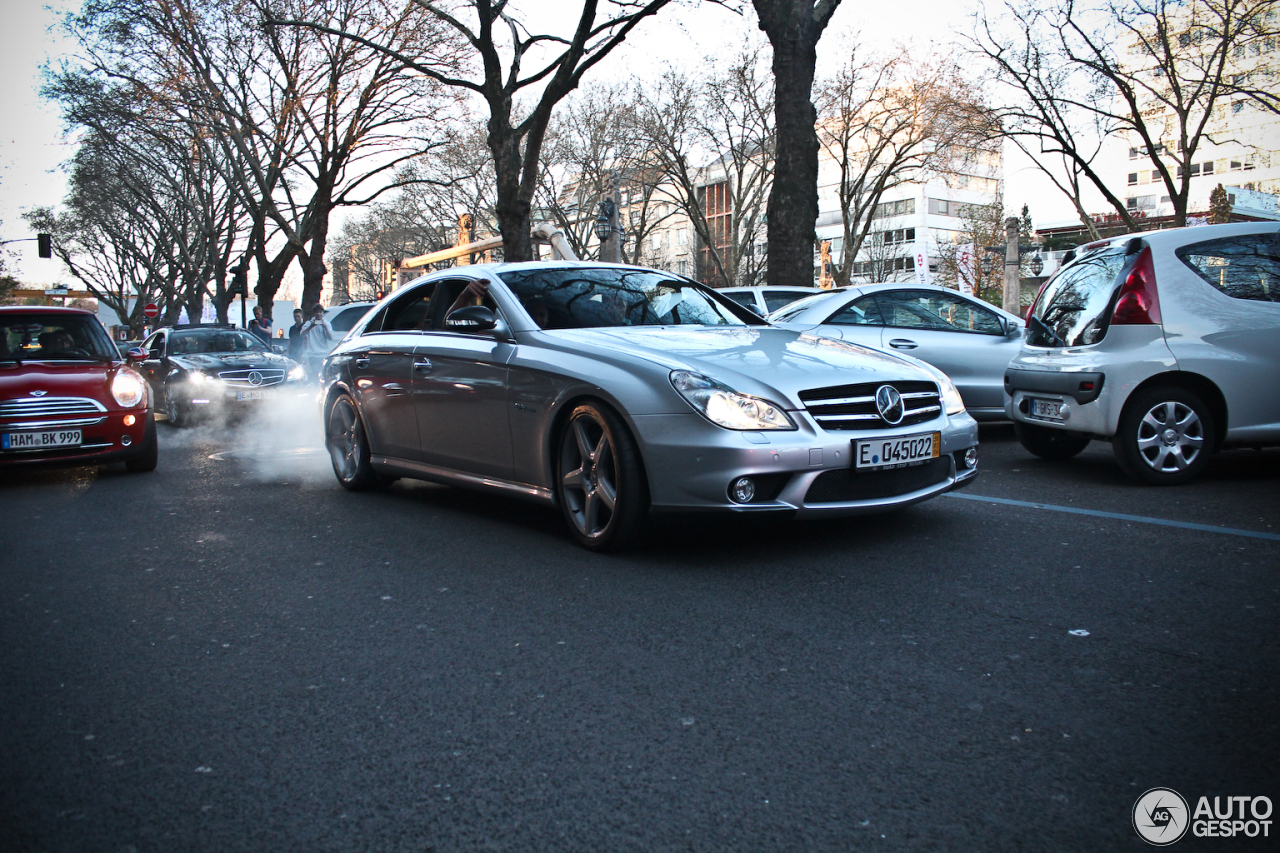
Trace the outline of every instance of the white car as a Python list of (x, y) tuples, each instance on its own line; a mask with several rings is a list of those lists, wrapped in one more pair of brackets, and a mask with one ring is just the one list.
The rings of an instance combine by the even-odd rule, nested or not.
[(379, 303), (374, 301), (358, 301), (330, 307), (325, 310), (325, 318), (336, 335), (335, 342), (346, 334), (368, 311)]
[(1023, 346), (1005, 373), (1006, 409), (1026, 450), (1045, 459), (1066, 459), (1080, 453), (1091, 439), (1111, 440), (1118, 463), (1133, 479), (1150, 484), (1177, 484), (1197, 476), (1217, 448), (1280, 445), (1280, 223), (1246, 223), (1186, 228), (1127, 235), (1086, 245), (1046, 283), (1030, 311)]
[(752, 286), (750, 287), (732, 287), (719, 289), (717, 292), (748, 308), (763, 317), (798, 300), (815, 294), (829, 292), (816, 287), (794, 286)]

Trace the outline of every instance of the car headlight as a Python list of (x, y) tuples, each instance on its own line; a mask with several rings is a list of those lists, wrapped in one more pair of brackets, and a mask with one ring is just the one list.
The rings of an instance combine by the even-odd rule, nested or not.
[(146, 400), (146, 385), (141, 376), (131, 371), (120, 370), (113, 377), (110, 388), (113, 397), (118, 405), (125, 408), (133, 408)]
[(919, 362), (921, 366), (928, 370), (938, 382), (941, 394), (941, 400), (946, 414), (951, 415), (959, 414), (965, 412), (965, 405), (957, 388), (947, 375), (928, 363)]
[(287, 380), (292, 381), (296, 381), (305, 379), (305, 371), (304, 367), (300, 365), (297, 365), (288, 371)]
[(211, 384), (221, 382), (221, 379), (215, 375), (210, 375), (198, 370), (193, 370), (188, 375), (189, 380), (196, 385), (203, 385), (207, 383)]
[(671, 378), (673, 386), (698, 412), (714, 423), (724, 428), (738, 430), (796, 430), (795, 424), (781, 407), (767, 400), (737, 392), (721, 383), (700, 374), (684, 371), (672, 371)]

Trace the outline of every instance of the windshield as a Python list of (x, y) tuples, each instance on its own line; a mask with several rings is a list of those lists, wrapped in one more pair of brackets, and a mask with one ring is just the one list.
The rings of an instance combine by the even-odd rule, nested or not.
[(170, 355), (237, 352), (267, 352), (267, 347), (257, 337), (244, 331), (224, 329), (196, 329), (194, 330), (179, 330), (172, 333), (169, 350)]
[(27, 360), (45, 361), (58, 360), (118, 360), (119, 355), (97, 317), (79, 314), (49, 314), (23, 313), (0, 316), (0, 361)]
[(652, 325), (744, 326), (750, 324), (701, 285), (657, 271), (610, 268), (522, 269), (499, 275), (539, 326), (546, 330)]
[(1092, 253), (1064, 268), (1048, 282), (1032, 313), (1033, 320), (1028, 323), (1027, 343), (1032, 346), (1045, 347), (1081, 346), (1095, 344), (1105, 336), (1110, 320), (1110, 306), (1113, 294), (1119, 283), (1119, 274), (1125, 262), (1123, 249)]

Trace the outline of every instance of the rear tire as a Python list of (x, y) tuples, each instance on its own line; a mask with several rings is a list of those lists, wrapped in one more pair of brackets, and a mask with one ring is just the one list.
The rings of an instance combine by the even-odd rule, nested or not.
[(1040, 458), (1051, 461), (1063, 461), (1073, 458), (1084, 450), (1090, 442), (1090, 437), (1078, 433), (1014, 421), (1015, 435), (1027, 451)]
[(1118, 462), (1127, 475), (1142, 483), (1152, 485), (1177, 485), (1193, 479), (1204, 469), (1213, 450), (1214, 424), (1211, 411), (1197, 395), (1181, 388), (1168, 386), (1148, 389), (1132, 397), (1126, 405), (1113, 441), (1113, 449)]
[(158, 463), (158, 441), (157, 430), (153, 414), (149, 413), (146, 417), (143, 442), (138, 454), (126, 460), (125, 465), (127, 471), (135, 473), (141, 473), (154, 471)]
[(371, 455), (366, 433), (356, 405), (350, 396), (342, 393), (331, 406), (326, 422), (326, 447), (329, 451), (336, 477), (342, 486), (351, 491), (363, 491), (391, 481), (379, 476), (373, 469), (370, 461)]
[(571, 412), (558, 438), (554, 471), (557, 500), (571, 533), (580, 544), (593, 551), (612, 551), (624, 549), (634, 544), (642, 531), (649, 505), (647, 483), (636, 443), (618, 416), (604, 405), (584, 402)]

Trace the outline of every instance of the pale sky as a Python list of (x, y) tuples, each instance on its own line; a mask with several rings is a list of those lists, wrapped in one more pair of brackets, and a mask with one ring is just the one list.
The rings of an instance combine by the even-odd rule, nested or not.
[[(40, 67), (75, 49), (57, 30), (60, 10), (79, 7), (78, 0), (8, 0), (0, 33), (0, 185), (0, 241), (32, 237), (20, 213), (33, 207), (59, 205), (66, 188), (60, 166), (70, 155), (74, 142), (63, 136), (58, 110), (38, 97)], [(753, 11), (740, 19), (713, 5), (673, 7), (641, 25), (625, 45), (588, 76), (588, 81), (614, 75), (653, 74), (668, 63), (684, 63), (739, 43), (745, 34), (756, 30)], [(945, 0), (911, 0), (908, 15), (902, 5), (844, 0), (819, 46), (820, 58), (824, 48), (833, 45), (844, 35), (860, 29), (862, 44), (873, 49), (911, 38), (918, 44), (948, 40), (952, 28), (967, 29), (966, 4)], [(1026, 199), (1038, 221), (1070, 217), (1070, 209), (1026, 170), (1006, 165), (1006, 196), (1011, 209), (1016, 210)], [(55, 261), (38, 259), (33, 242), (7, 245), (11, 271), (27, 282), (52, 282), (66, 278)], [(562, 4), (555, 1), (525, 2), (515, 5), (544, 12)], [(569, 15), (577, 4), (565, 1), (564, 8)], [(1066, 214), (1049, 213), (1065, 208)]]

